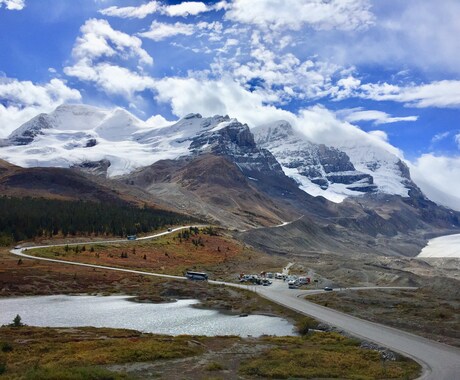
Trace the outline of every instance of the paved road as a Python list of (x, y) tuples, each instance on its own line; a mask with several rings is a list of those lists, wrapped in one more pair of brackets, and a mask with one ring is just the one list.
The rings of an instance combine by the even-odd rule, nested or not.
[[(424, 373), (420, 379), (447, 380), (460, 380), (460, 350), (454, 347), (446, 345), (386, 326), (363, 320), (307, 301), (303, 298), (309, 294), (317, 293), (322, 291), (305, 291), (289, 289), (286, 286), (274, 283), (274, 288), (262, 287), (256, 292), (260, 295), (279, 304), (341, 329), (359, 338), (371, 341), (412, 358), (419, 362), (424, 368)], [(364, 288), (352, 288), (352, 290), (359, 290)]]
[[(433, 341), (399, 330), (350, 316), (346, 314), (308, 302), (303, 298), (307, 295), (322, 292), (321, 290), (301, 291), (303, 290), (288, 289), (286, 284), (282, 281), (274, 281), (270, 287), (256, 286), (249, 286), (218, 281), (209, 281), (210, 283), (243, 288), (255, 291), (262, 296), (279, 304), (341, 329), (359, 338), (371, 341), (413, 358), (423, 366), (424, 372), (420, 379), (445, 380), (460, 380), (460, 350), (456, 348)], [(41, 260), (63, 264), (76, 265), (123, 272), (182, 280), (186, 280), (185, 277), (166, 275), (127, 269), (88, 264), (52, 259), (35, 257), (24, 253), (25, 248), (15, 248), (10, 253), (26, 258)], [(142, 240), (151, 239), (190, 227), (184, 226), (172, 230), (138, 239)], [(77, 243), (82, 244), (115, 243), (126, 242), (126, 240), (108, 240), (110, 241), (99, 242)], [(370, 288), (359, 288), (348, 288), (352, 290), (369, 289)], [(40, 247), (27, 247), (28, 250)]]
[[(42, 248), (83, 245), (84, 244), (88, 245), (93, 244), (132, 243), (141, 240), (145, 240), (154, 239), (169, 234), (185, 229), (188, 229), (193, 226), (182, 226), (163, 232), (143, 237), (138, 238), (135, 240), (119, 239), (99, 241), (85, 242), (65, 244), (48, 245), (38, 246), (19, 248), (15, 248), (10, 251), (13, 254), (24, 258), (33, 259), (63, 264), (96, 268), (101, 269), (117, 271), (151, 276), (183, 280), (187, 279), (186, 277), (161, 274), (135, 270), (134, 270), (91, 264), (80, 263), (71, 261), (38, 257), (26, 254), (23, 252), (35, 249)], [(199, 225), (195, 225), (192, 227), (204, 227)]]

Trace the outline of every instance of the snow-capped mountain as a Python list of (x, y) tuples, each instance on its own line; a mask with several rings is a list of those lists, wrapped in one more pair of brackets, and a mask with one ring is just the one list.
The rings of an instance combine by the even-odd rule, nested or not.
[(260, 146), (270, 151), (280, 163), (286, 175), (296, 180), (300, 188), (312, 195), (320, 195), (334, 202), (339, 202), (349, 196), (354, 196), (364, 193), (376, 192), (399, 195), (407, 197), (410, 189), (416, 187), (411, 181), (408, 168), (397, 156), (375, 145), (366, 145), (359, 142), (349, 143), (343, 141), (341, 147), (331, 147), (310, 142), (302, 133), (296, 130), (287, 121), (279, 121), (258, 127), (253, 129), (256, 141)]
[(254, 181), (272, 176), (271, 184), (285, 181), (286, 176), (295, 180), (303, 191), (315, 196), (321, 195), (335, 202), (340, 202), (346, 197), (375, 192), (408, 196), (409, 189), (416, 187), (410, 180), (408, 169), (398, 157), (377, 146), (344, 142), (342, 147), (330, 147), (320, 144), (314, 144), (284, 120), (252, 129), (236, 120), (226, 116), (217, 116), (205, 118), (198, 114), (190, 114), (173, 124), (160, 127), (151, 127), (122, 108), (107, 110), (84, 105), (62, 105), (50, 114), (41, 114), (21, 126), (0, 144), (0, 157), (12, 163), (26, 167), (39, 166), (76, 167), (96, 174), (112, 176), (123, 175), (161, 160), (211, 153), (226, 157), (238, 166), (247, 178)]
[(121, 108), (107, 110), (85, 105), (62, 105), (50, 114), (40, 114), (14, 131), (9, 137), (0, 144), (0, 156), (9, 162), (26, 167), (38, 166), (51, 167), (71, 167), (75, 166), (91, 170), (105, 167), (109, 176), (121, 175), (151, 164), (162, 159), (171, 159), (190, 154), (189, 148), (192, 139), (204, 131), (212, 129), (221, 122), (227, 122), (231, 119), (222, 117), (204, 118), (195, 114), (188, 115), (173, 125), (160, 128), (150, 128), (147, 124)]
[(129, 171), (140, 165), (150, 163), (144, 158), (148, 152), (142, 150), (138, 143), (132, 142), (132, 135), (146, 128), (145, 123), (121, 108), (109, 110), (83, 105), (62, 105), (50, 114), (40, 114), (14, 131), (2, 144), (1, 156), (8, 161), (24, 167), (41, 166), (48, 167), (69, 167), (87, 162), (99, 161), (105, 159), (110, 161), (109, 175), (114, 175)]

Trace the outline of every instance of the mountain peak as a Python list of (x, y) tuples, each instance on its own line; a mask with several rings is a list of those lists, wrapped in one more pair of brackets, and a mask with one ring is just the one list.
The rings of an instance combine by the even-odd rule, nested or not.
[(294, 130), (291, 124), (284, 120), (277, 121), (259, 126), (252, 129), (253, 132), (257, 137), (259, 143), (264, 143), (270, 141), (272, 142), (277, 141), (285, 141), (286, 139), (290, 139), (295, 136)]
[(322, 196), (338, 203), (347, 197), (375, 191), (409, 197), (409, 190), (419, 190), (411, 180), (408, 169), (400, 159), (380, 146), (368, 145), (359, 141), (335, 147), (312, 143), (300, 131), (283, 119), (251, 129), (236, 119), (219, 115), (205, 117), (197, 113), (188, 114), (177, 122), (166, 126), (151, 128), (144, 122), (122, 108), (107, 110), (80, 104), (65, 104), (50, 113), (38, 115), (12, 133), (9, 138), (1, 143), (0, 156), (19, 166), (51, 166), (102, 167), (108, 176), (126, 174), (137, 168), (150, 165), (160, 160), (211, 153), (230, 158), (247, 176), (256, 178), (259, 173), (264, 172), (264, 178), (269, 175), (270, 170), (284, 174), (296, 181), (300, 189), (314, 196)]

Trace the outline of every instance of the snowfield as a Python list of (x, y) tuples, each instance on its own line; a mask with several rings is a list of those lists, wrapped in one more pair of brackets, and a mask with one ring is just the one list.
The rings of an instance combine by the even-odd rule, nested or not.
[(421, 252), (417, 257), (424, 258), (424, 257), (439, 258), (460, 258), (460, 234), (444, 236), (432, 239), (428, 242), (427, 246), (423, 248)]

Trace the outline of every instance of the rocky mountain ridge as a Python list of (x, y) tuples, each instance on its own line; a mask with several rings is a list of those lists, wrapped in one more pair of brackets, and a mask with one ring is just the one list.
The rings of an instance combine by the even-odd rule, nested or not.
[(340, 202), (347, 198), (366, 193), (381, 193), (408, 196), (408, 190), (418, 188), (410, 179), (407, 167), (399, 158), (388, 152), (383, 152), (374, 147), (347, 146), (343, 149), (312, 143), (285, 121), (274, 122), (270, 125), (252, 128), (228, 116), (216, 116), (205, 118), (198, 114), (190, 114), (175, 123), (162, 126), (150, 126), (122, 109), (106, 110), (84, 105), (66, 105), (58, 107), (53, 113), (39, 115), (17, 129), (1, 145), (0, 156), (10, 162), (25, 167), (35, 166), (76, 167), (88, 172), (111, 177), (126, 174), (164, 159), (175, 159), (207, 153), (214, 153), (231, 159), (248, 177), (255, 181), (261, 176), (273, 178), (272, 184), (286, 181), (286, 176), (293, 180), (302, 191), (314, 196), (322, 196), (334, 202)]

